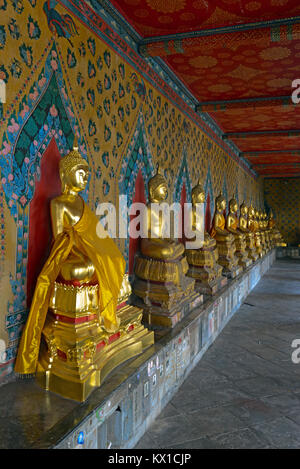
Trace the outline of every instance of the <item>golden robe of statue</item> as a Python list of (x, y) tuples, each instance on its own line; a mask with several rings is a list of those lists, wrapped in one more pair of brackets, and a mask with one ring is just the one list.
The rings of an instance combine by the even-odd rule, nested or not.
[(95, 214), (91, 211), (79, 194), (87, 184), (89, 168), (87, 163), (79, 154), (75, 146), (73, 151), (60, 160), (60, 175), (62, 183), (62, 195), (51, 201), (51, 216), (54, 240), (51, 252), (38, 278), (28, 318), (22, 336), (15, 365), (15, 372), (25, 375), (35, 374), (38, 360), (42, 331), (46, 318), (54, 283), (59, 277), (66, 281), (77, 281), (81, 284), (91, 281), (99, 284), (99, 322), (108, 330), (114, 330), (120, 325), (116, 313), (117, 301), (122, 284), (125, 268), (125, 260), (113, 240), (108, 237)]

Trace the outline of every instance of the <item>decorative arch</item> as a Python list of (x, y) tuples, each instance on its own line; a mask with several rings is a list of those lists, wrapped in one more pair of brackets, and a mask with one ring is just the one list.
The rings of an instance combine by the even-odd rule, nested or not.
[(222, 190), (222, 193), (226, 201), (226, 211), (227, 209), (229, 199), (228, 198), (228, 194), (227, 185), (226, 176), (224, 175)]
[[(37, 80), (31, 87), (28, 94), (19, 104), (19, 109), (10, 116), (3, 138), (2, 148), (0, 152), (0, 167), (5, 200), (17, 226), (16, 269), (16, 276), (10, 275), (10, 282), (13, 294), (13, 301), (7, 303), (8, 313), (6, 321), (9, 338), (7, 360), (14, 358), (16, 351), (15, 347), (10, 347), (11, 342), (17, 340), (27, 316), (26, 303), (26, 277), (28, 257), (28, 247), (30, 204), (34, 195), (36, 182), (40, 180), (40, 167), (42, 158), (52, 139), (56, 142), (60, 155), (65, 155), (73, 146), (74, 133), (78, 138), (80, 151), (83, 157), (87, 159), (86, 145), (82, 136), (71, 102), (68, 97), (61, 66), (55, 44), (53, 44), (45, 62), (44, 68)], [(88, 194), (88, 187), (82, 196), (86, 199)]]
[[(127, 207), (119, 207), (120, 211), (127, 209), (127, 213), (122, 215), (127, 218), (129, 224), (129, 220), (128, 209), (132, 204), (135, 191), (136, 180), (139, 172), (140, 172), (144, 182), (144, 188), (147, 200), (148, 198), (148, 189), (147, 182), (155, 173), (152, 156), (149, 144), (147, 140), (143, 115), (140, 113), (138, 117), (137, 124), (130, 143), (129, 144), (125, 155), (122, 161), (119, 182), (119, 194), (127, 197)], [(129, 266), (129, 238), (125, 237), (125, 244), (124, 255), (126, 262), (126, 269), (128, 272)]]
[(173, 196), (173, 202), (180, 202), (182, 194), (183, 186), (185, 186), (187, 201), (191, 201), (191, 193), (192, 189), (187, 160), (187, 156), (186, 147), (184, 147), (183, 152), (182, 158), (177, 175), (175, 181)]
[(204, 190), (206, 195), (206, 199), (204, 208), (205, 218), (205, 227), (206, 231), (210, 231), (212, 218), (214, 213), (214, 197), (212, 181), (210, 168), (210, 164), (208, 167), (205, 183), (204, 186)]
[(235, 194), (235, 198), (237, 202), (238, 208), (240, 205), (239, 194), (238, 185), (237, 183), (236, 185)]
[(243, 200), (247, 205), (248, 201), (247, 188), (247, 187), (245, 184), (244, 191), (244, 200)]

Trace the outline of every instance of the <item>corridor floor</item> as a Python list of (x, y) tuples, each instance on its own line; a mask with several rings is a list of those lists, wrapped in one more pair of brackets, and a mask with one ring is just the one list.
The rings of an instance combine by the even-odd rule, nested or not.
[(272, 267), (246, 299), (244, 303), (200, 361), (190, 374), (177, 393), (139, 442), (136, 448), (188, 448), (300, 448), (300, 365), (292, 362), (292, 353), (297, 352), (291, 343), (298, 338), (300, 348), (300, 261), (287, 260), (277, 260)]

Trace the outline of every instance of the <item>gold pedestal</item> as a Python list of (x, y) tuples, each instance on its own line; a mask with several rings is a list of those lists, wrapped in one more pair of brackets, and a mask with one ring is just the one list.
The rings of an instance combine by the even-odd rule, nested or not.
[(248, 232), (250, 233), (246, 234), (246, 248), (248, 255), (248, 256), (254, 263), (259, 257), (259, 255), (256, 249), (255, 241), (255, 237), (253, 233), (252, 232)]
[(188, 269), (188, 265), (185, 257), (168, 261), (148, 258), (140, 254), (136, 258), (134, 271), (135, 277), (132, 288), (134, 295), (130, 301), (139, 307), (143, 308), (143, 321), (150, 326), (168, 327), (172, 327), (178, 322), (192, 309), (203, 302), (203, 297), (194, 291), (195, 280), (186, 276)]
[(219, 242), (217, 239), (217, 244), (219, 256), (218, 262), (223, 268), (223, 274), (228, 278), (234, 278), (238, 275), (243, 271), (242, 267), (238, 265), (238, 259), (235, 255), (236, 247), (235, 249), (234, 241), (226, 242)]
[(260, 236), (261, 244), (262, 248), (263, 256), (266, 255), (266, 254), (268, 251), (265, 235), (265, 232), (264, 231), (260, 231)]
[(80, 286), (68, 285), (64, 283), (55, 282), (45, 326), (44, 327), (37, 372), (38, 382), (46, 389), (78, 401), (84, 401), (93, 390), (101, 384), (106, 376), (116, 367), (127, 360), (139, 354), (146, 348), (154, 343), (154, 333), (141, 326), (142, 310), (127, 303), (127, 297), (130, 290), (125, 284), (122, 290), (123, 297), (120, 297), (117, 313), (121, 325), (115, 331), (109, 332), (104, 329), (99, 317), (98, 304), (99, 286), (86, 284)]
[(215, 294), (227, 284), (227, 278), (222, 275), (223, 268), (218, 263), (218, 250), (215, 246), (210, 248), (201, 248), (197, 250), (186, 250), (186, 256), (189, 268), (187, 275), (195, 280), (195, 290), (200, 293), (211, 296)]
[(263, 248), (261, 244), (261, 237), (260, 232), (255, 232), (254, 239), (255, 239), (255, 243), (256, 251), (259, 257), (262, 258), (264, 256), (264, 252)]
[(269, 252), (271, 248), (270, 235), (269, 231), (268, 230), (264, 230), (265, 240), (266, 251)]
[(235, 255), (238, 259), (238, 265), (240, 265), (243, 269), (243, 270), (250, 266), (251, 265), (253, 261), (252, 260), (248, 255), (247, 248), (246, 238), (243, 234), (243, 237), (240, 237), (236, 236), (235, 239), (235, 244), (236, 250)]
[(273, 249), (274, 245), (273, 247), (273, 242), (271, 230), (268, 230), (268, 235), (270, 250)]

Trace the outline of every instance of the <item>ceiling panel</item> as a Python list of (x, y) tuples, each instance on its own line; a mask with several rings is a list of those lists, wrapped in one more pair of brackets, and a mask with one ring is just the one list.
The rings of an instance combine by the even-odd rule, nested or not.
[[(161, 58), (195, 97), (199, 103), (199, 111), (207, 111), (224, 133), (224, 139), (231, 140), (259, 174), (264, 176), (274, 174), (283, 170), (288, 174), (294, 171), (300, 172), (298, 167), (299, 157), (290, 152), (294, 150), (300, 150), (300, 136), (285, 134), (300, 131), (300, 105), (293, 104), (291, 100), (293, 80), (300, 78), (300, 0), (151, 0), (113, 0), (112, 3), (119, 12), (142, 37), (140, 48), (142, 54)], [(270, 152), (254, 156), (250, 152)], [(244, 134), (231, 136), (232, 132), (239, 132)], [(288, 162), (287, 166), (277, 166)], [(251, 135), (253, 131), (261, 134)]]

